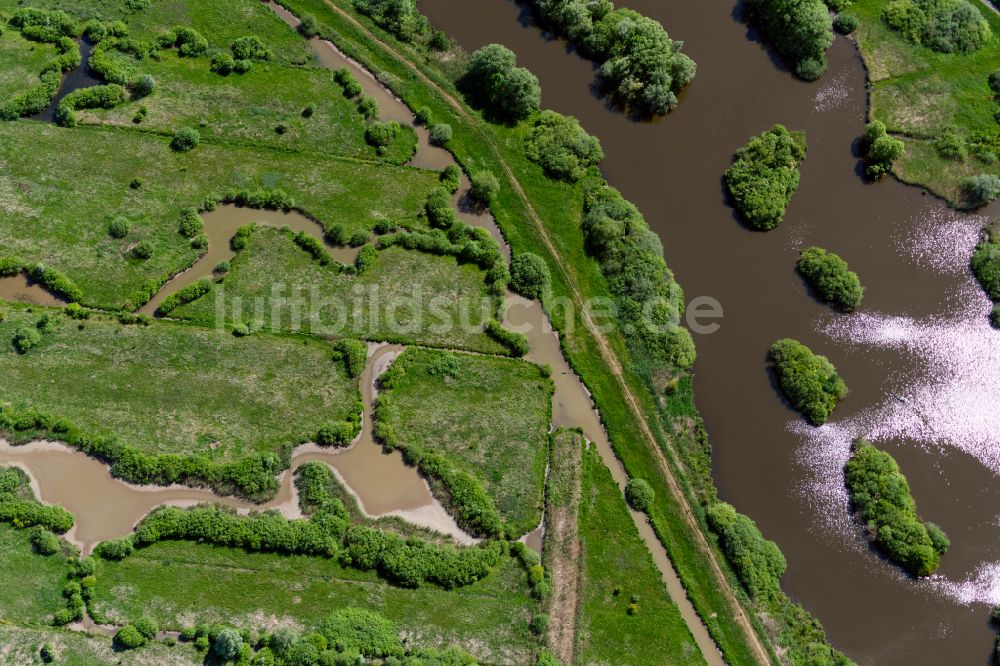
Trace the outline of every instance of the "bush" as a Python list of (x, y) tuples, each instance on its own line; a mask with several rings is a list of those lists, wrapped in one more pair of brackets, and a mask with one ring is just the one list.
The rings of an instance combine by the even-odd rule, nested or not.
[(655, 498), (655, 492), (651, 486), (645, 479), (637, 478), (633, 478), (628, 481), (625, 488), (625, 496), (627, 501), (632, 508), (637, 511), (644, 512), (648, 510)]
[(969, 53), (979, 50), (991, 39), (992, 35), (989, 25), (976, 6), (966, 0), (894, 0), (885, 6), (882, 17), (885, 22), (909, 41), (943, 53)]
[(366, 243), (361, 249), (355, 260), (355, 267), (359, 275), (365, 272), (376, 262), (378, 256), (378, 252), (374, 245)]
[(993, 301), (1000, 301), (1000, 244), (984, 241), (978, 245), (971, 261), (971, 269), (987, 294)]
[(147, 641), (133, 624), (128, 624), (118, 631), (114, 638), (114, 643), (119, 649), (126, 650), (136, 649), (145, 645)]
[(172, 294), (162, 301), (156, 312), (158, 316), (165, 316), (177, 308), (200, 298), (211, 291), (212, 281), (210, 278), (203, 278)]
[(609, 2), (589, 2), (585, 0), (564, 0), (560, 2), (545, 0), (532, 0), (531, 4), (542, 22), (556, 33), (573, 42), (582, 53), (599, 64), (601, 79), (607, 89), (621, 102), (644, 114), (665, 114), (677, 105), (676, 94), (692, 80), (696, 70), (695, 63), (681, 52), (683, 43), (671, 39), (660, 23), (630, 9), (616, 8)]
[(787, 207), (799, 184), (799, 163), (806, 155), (804, 134), (789, 132), (783, 125), (774, 125), (771, 129), (753, 138), (743, 147), (737, 151), (733, 163), (725, 173), (726, 186), (736, 208), (752, 229), (770, 230), (782, 222)]
[(853, 443), (851, 455), (844, 468), (845, 480), (852, 507), (867, 526), (867, 534), (889, 558), (901, 565), (914, 576), (928, 576), (940, 566), (940, 557), (951, 544), (937, 525), (930, 530), (917, 516), (916, 509), (908, 484), (895, 461), (888, 453), (878, 450), (862, 438)]
[(416, 8), (416, 0), (353, 0), (354, 7), (361, 13), (369, 17), (381, 27), (404, 41), (408, 41), (421, 31), (425, 25), (425, 20)]
[(121, 239), (128, 235), (131, 225), (127, 218), (120, 216), (115, 218), (109, 223), (108, 230), (109, 236), (116, 239)]
[(362, 87), (350, 71), (346, 68), (341, 68), (333, 71), (333, 77), (336, 83), (342, 87), (345, 96), (349, 99), (356, 97), (362, 93)]
[(230, 48), (234, 58), (241, 60), (266, 60), (270, 59), (271, 55), (270, 51), (266, 48), (261, 40), (255, 35), (241, 37), (233, 41)]
[(538, 613), (531, 620), (529, 627), (534, 634), (538, 636), (542, 636), (548, 628), (550, 619), (548, 615), (544, 613)]
[(210, 64), (210, 70), (215, 73), (225, 76), (229, 75), (235, 69), (235, 59), (228, 53), (219, 53), (214, 56)]
[(859, 19), (854, 15), (839, 13), (834, 17), (832, 25), (837, 32), (844, 35), (848, 35), (854, 32), (857, 28), (859, 24)]
[(197, 209), (193, 207), (187, 207), (181, 211), (181, 218), (178, 230), (181, 236), (189, 239), (193, 238), (204, 231), (204, 221), (199, 215)]
[(61, 550), (61, 543), (58, 536), (52, 532), (40, 526), (37, 526), (32, 529), (30, 537), (30, 542), (34, 551), (39, 554), (46, 556), (54, 554)]
[(475, 200), (483, 204), (489, 204), (496, 196), (499, 192), (500, 188), (500, 183), (496, 176), (490, 171), (480, 171), (472, 175), (469, 194)]
[(142, 261), (146, 261), (152, 257), (155, 251), (155, 248), (150, 240), (142, 240), (130, 249), (130, 256), (135, 259)]
[(443, 169), (440, 175), (440, 181), (442, 186), (449, 192), (453, 194), (458, 190), (461, 184), (461, 177), (462, 173), (459, 167), (451, 163)]
[(367, 143), (379, 149), (383, 149), (390, 146), (400, 130), (400, 124), (394, 121), (381, 122), (377, 120), (368, 124), (365, 133), (365, 138)]
[(1000, 195), (1000, 177), (990, 173), (984, 173), (969, 177), (962, 181), (963, 188), (968, 197), (969, 201), (974, 205), (983, 205), (992, 201)]
[(938, 134), (934, 141), (934, 145), (935, 149), (940, 156), (944, 158), (958, 161), (963, 160), (967, 157), (967, 150), (964, 138), (953, 128), (948, 128)]
[(314, 15), (310, 14), (304, 14), (301, 19), (298, 29), (303, 36), (307, 38), (311, 38), (317, 36), (321, 30), (318, 22)]
[(240, 634), (236, 630), (229, 628), (225, 628), (218, 632), (212, 644), (212, 651), (216, 656), (225, 661), (233, 660), (240, 654), (240, 650), (243, 644), (243, 640)]
[(988, 84), (991, 91), (996, 95), (1000, 95), (1000, 70), (996, 70), (991, 72), (988, 78)]
[(104, 559), (114, 561), (120, 561), (131, 555), (134, 550), (134, 542), (132, 536), (109, 540), (102, 542), (95, 547), (94, 553)]
[(309, 103), (302, 109), (301, 116), (304, 118), (311, 118), (315, 113), (318, 107), (316, 103)]
[(706, 515), (709, 526), (718, 535), (722, 550), (743, 586), (753, 599), (766, 601), (781, 595), (780, 580), (787, 566), (786, 561), (777, 545), (772, 541), (766, 540), (750, 518), (737, 512), (732, 506), (724, 502), (716, 502), (708, 507)]
[(537, 78), (526, 69), (515, 67), (515, 54), (500, 44), (490, 44), (479, 49), (470, 56), (465, 72), (458, 83), (472, 104), (484, 109), (490, 114), (507, 120), (516, 121), (523, 119), (540, 109), (541, 91)]
[(993, 307), (990, 318), (991, 324), (995, 329), (1000, 329), (1000, 304), (998, 304)]
[(344, 338), (334, 343), (335, 357), (343, 361), (348, 374), (352, 378), (358, 378), (362, 373), (367, 363), (368, 350), (366, 344), (360, 340), (348, 338)]
[(148, 74), (142, 74), (131, 87), (134, 99), (145, 98), (154, 92), (156, 85), (154, 77)]
[(196, 129), (188, 127), (179, 128), (174, 134), (170, 146), (174, 150), (178, 152), (187, 152), (197, 147), (201, 139), (200, 133)]
[(772, 345), (769, 356), (774, 363), (779, 386), (794, 408), (801, 412), (813, 425), (821, 425), (825, 423), (837, 404), (847, 393), (847, 387), (827, 358), (813, 353), (809, 348), (795, 340), (786, 338), (778, 341)]
[(380, 658), (403, 655), (403, 647), (396, 627), (391, 621), (374, 612), (357, 608), (343, 608), (334, 612), (320, 623), (319, 630), (331, 648), (339, 652), (356, 651), (365, 657)]
[(864, 139), (866, 147), (866, 159), (868, 163), (866, 169), (866, 175), (873, 180), (877, 180), (890, 171), (893, 162), (903, 155), (905, 147), (903, 141), (887, 135), (885, 124), (876, 120), (867, 124)]
[(415, 111), (414, 113), (416, 121), (421, 125), (426, 126), (430, 126), (431, 122), (432, 114), (430, 107), (426, 106), (422, 106)]
[(548, 265), (540, 256), (531, 253), (525, 252), (519, 254), (512, 260), (510, 270), (510, 287), (515, 291), (528, 298), (535, 299), (540, 299), (548, 288), (551, 282), (551, 277)]
[(13, 348), (20, 354), (24, 354), (36, 347), (42, 342), (42, 335), (37, 328), (20, 328), (15, 331), (12, 341)]
[(40, 649), (39, 655), (42, 662), (47, 664), (55, 661), (57, 655), (56, 654), (54, 646), (49, 642), (45, 642)]
[(826, 70), (826, 49), (833, 43), (832, 23), (827, 7), (821, 0), (749, 0), (747, 4), (755, 21), (759, 23), (774, 46), (793, 66), (797, 76), (806, 80), (815, 80)]
[(429, 139), (432, 144), (438, 146), (444, 146), (452, 139), (453, 131), (450, 125), (445, 123), (439, 123), (431, 126), (429, 133)]
[(584, 130), (576, 119), (547, 110), (542, 112), (525, 138), (525, 154), (528, 159), (540, 165), (550, 177), (576, 182), (586, 174), (587, 168), (598, 164), (604, 157), (599, 141)]
[(852, 311), (859, 306), (863, 297), (864, 289), (856, 273), (849, 270), (847, 262), (837, 255), (817, 247), (812, 247), (802, 251), (796, 267), (820, 298), (826, 302), (833, 303), (846, 311)]
[(507, 348), (512, 356), (520, 358), (527, 354), (530, 349), (527, 337), (523, 334), (504, 328), (500, 322), (494, 319), (487, 323), (485, 331), (492, 338)]
[(377, 101), (374, 97), (367, 95), (361, 95), (358, 99), (357, 106), (358, 112), (367, 120), (373, 120), (377, 118), (379, 114), (379, 109)]
[(153, 640), (158, 632), (159, 628), (156, 622), (152, 619), (148, 617), (143, 617), (132, 623), (142, 636), (148, 640)]

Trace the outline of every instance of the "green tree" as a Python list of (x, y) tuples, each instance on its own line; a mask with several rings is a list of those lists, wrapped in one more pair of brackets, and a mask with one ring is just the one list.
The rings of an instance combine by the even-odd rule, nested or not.
[(837, 255), (818, 247), (811, 247), (802, 251), (796, 267), (814, 290), (824, 301), (832, 303), (847, 311), (852, 311), (859, 306), (863, 297), (864, 289), (856, 273), (849, 270), (847, 262)]
[(632, 508), (637, 511), (644, 512), (648, 510), (655, 498), (655, 492), (651, 486), (645, 479), (639, 478), (633, 478), (628, 481), (625, 488), (625, 496), (627, 501)]
[(839, 401), (847, 395), (847, 388), (834, 367), (826, 357), (814, 354), (810, 349), (798, 341), (786, 338), (772, 344), (769, 355), (775, 366), (775, 370), (780, 388), (795, 408), (799, 411), (814, 425), (821, 425), (825, 423)]
[(490, 44), (479, 49), (470, 56), (465, 72), (459, 82), (460, 86), (473, 104), (496, 116), (509, 120), (516, 121), (525, 118), (540, 108), (541, 90), (536, 77), (527, 70), (515, 66), (516, 60), (513, 52), (500, 44)]
[(532, 253), (525, 252), (519, 254), (512, 260), (510, 270), (510, 287), (519, 294), (532, 299), (540, 299), (548, 288), (551, 282), (551, 275), (547, 263), (539, 256)]
[(224, 660), (232, 660), (239, 656), (243, 641), (242, 637), (236, 630), (229, 628), (225, 628), (218, 633), (212, 645), (212, 650), (215, 655)]

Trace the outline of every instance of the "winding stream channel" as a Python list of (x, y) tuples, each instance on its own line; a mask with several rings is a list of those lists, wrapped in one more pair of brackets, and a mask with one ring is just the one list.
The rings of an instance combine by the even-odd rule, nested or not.
[[(833, 643), (860, 664), (987, 663), (997, 640), (988, 609), (1000, 599), (1000, 334), (988, 325), (989, 303), (967, 269), (983, 223), (1000, 212), (998, 205), (972, 214), (955, 213), (934, 197), (889, 178), (874, 185), (862, 181), (855, 151), (867, 114), (866, 73), (852, 42), (839, 36), (829, 51), (830, 69), (815, 83), (798, 82), (741, 19), (742, 6), (733, 0), (626, 0), (620, 3), (660, 21), (698, 64), (698, 75), (672, 114), (654, 122), (634, 122), (598, 95), (594, 66), (532, 24), (529, 12), (510, 0), (420, 0), (421, 10), (469, 51), (491, 42), (505, 43), (541, 81), (544, 107), (578, 117), (585, 128), (603, 141), (605, 177), (639, 207), (664, 242), (666, 258), (690, 300), (701, 295), (716, 298), (725, 309), (717, 333), (697, 336), (696, 392), (714, 450), (714, 475), (721, 496), (754, 518), (766, 536), (777, 541), (789, 561), (783, 589), (820, 619)], [(871, 551), (849, 515), (841, 470), (852, 438), (868, 436), (895, 457), (908, 478), (922, 516), (943, 526), (953, 542), (936, 577), (917, 581)], [(782, 226), (765, 234), (747, 232), (724, 202), (721, 177), (738, 146), (776, 122), (806, 132), (809, 146), (800, 186)], [(766, 349), (780, 337), (794, 337), (831, 358), (852, 391), (825, 427), (811, 429), (779, 397), (766, 374)], [(868, 288), (863, 306), (853, 315), (837, 314), (812, 299), (794, 269), (799, 249), (816, 244), (843, 255)]]
[[(87, 554), (98, 542), (128, 534), (139, 520), (158, 505), (188, 506), (207, 501), (234, 507), (241, 511), (275, 509), (289, 517), (300, 517), (293, 481), (294, 470), (304, 462), (319, 461), (330, 466), (369, 516), (393, 515), (452, 536), (459, 543), (474, 542), (431, 495), (428, 483), (395, 452), (386, 455), (372, 437), (372, 409), (378, 377), (404, 348), (396, 345), (371, 344), (366, 368), (360, 380), (364, 408), (362, 432), (347, 449), (328, 449), (309, 444), (298, 447), (293, 454), (291, 469), (282, 474), (278, 495), (266, 504), (254, 505), (205, 490), (182, 487), (135, 486), (113, 478), (105, 465), (59, 443), (39, 442), (14, 447), (0, 440), (0, 464), (15, 465), (27, 471), (36, 495), (44, 502), (61, 504), (76, 516), (76, 525), (66, 536)], [(539, 302), (508, 293), (505, 323), (526, 333), (531, 347), (527, 360), (553, 367), (553, 427), (581, 428), (590, 444), (596, 447), (621, 488), (628, 478), (614, 454), (588, 391), (563, 357), (558, 340)], [(321, 226), (301, 214), (247, 209), (226, 205), (204, 215), (210, 249), (193, 266), (171, 279), (141, 311), (151, 314), (167, 295), (211, 273), (219, 262), (233, 257), (228, 241), (238, 227), (252, 222), (304, 231), (324, 241)], [(378, 99), (381, 119), (410, 124), (418, 134), (418, 150), (409, 165), (438, 171), (455, 162), (449, 152), (429, 144), (427, 129), (416, 124), (411, 111), (361, 67), (344, 56), (329, 42), (311, 39), (317, 62), (331, 69), (349, 67), (367, 93)], [(631, 512), (635, 523), (701, 651), (712, 666), (724, 663), (685, 593), (662, 544), (657, 539), (643, 513)], [(507, 260), (511, 253), (491, 215), (470, 205), (467, 177), (463, 174), (461, 186), (452, 200), (460, 218), (468, 224), (484, 227), (497, 239)], [(19, 276), (0, 279), (0, 297), (46, 305), (60, 304), (53, 296)], [(352, 263), (358, 249), (326, 246), (337, 261)], [(264, 3), (291, 25), (297, 27), (297, 19), (274, 3)], [(540, 530), (526, 536), (529, 545), (540, 545)], [(74, 81), (75, 71), (63, 83)]]

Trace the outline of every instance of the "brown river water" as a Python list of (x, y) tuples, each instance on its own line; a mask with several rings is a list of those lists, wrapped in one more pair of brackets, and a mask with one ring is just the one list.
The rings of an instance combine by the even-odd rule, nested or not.
[[(603, 140), (605, 177), (639, 207), (664, 243), (667, 260), (690, 299), (701, 296), (717, 299), (725, 311), (717, 333), (697, 335), (696, 398), (713, 443), (715, 477), (721, 496), (755, 519), (766, 536), (777, 541), (789, 561), (783, 589), (820, 619), (834, 644), (861, 664), (984, 664), (990, 661), (997, 635), (989, 620), (989, 605), (1000, 602), (1000, 362), (1000, 334), (987, 325), (988, 303), (966, 267), (981, 227), (997, 208), (961, 215), (919, 189), (889, 179), (873, 185), (862, 182), (853, 150), (866, 120), (866, 77), (852, 42), (839, 36), (829, 52), (830, 68), (817, 83), (797, 82), (740, 18), (740, 7), (733, 1), (628, 0), (622, 3), (662, 22), (698, 64), (698, 75), (672, 114), (652, 122), (636, 122), (601, 98), (592, 64), (531, 24), (530, 14), (510, 0), (420, 0), (421, 10), (469, 51), (491, 42), (505, 43), (541, 81), (544, 106), (579, 118), (586, 129)], [(865, 435), (893, 454), (908, 477), (922, 517), (942, 525), (953, 541), (937, 575), (924, 581), (908, 578), (869, 548), (849, 516), (841, 471), (851, 439)], [(806, 132), (809, 145), (800, 187), (780, 228), (765, 234), (748, 232), (725, 204), (721, 176), (739, 145), (776, 122)], [(852, 391), (825, 428), (809, 428), (777, 394), (766, 370), (766, 350), (777, 338), (796, 337), (832, 360)], [(867, 286), (865, 303), (855, 315), (840, 315), (813, 300), (794, 269), (799, 249), (816, 244), (843, 255)]]

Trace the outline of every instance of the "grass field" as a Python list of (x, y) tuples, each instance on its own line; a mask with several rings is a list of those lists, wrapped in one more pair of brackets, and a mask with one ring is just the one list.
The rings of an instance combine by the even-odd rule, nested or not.
[(332, 611), (346, 606), (373, 609), (396, 623), (412, 645), (435, 646), (458, 644), (487, 663), (530, 664), (538, 643), (527, 626), (536, 603), (528, 596), (526, 573), (513, 558), (504, 558), (504, 564), (488, 577), (468, 587), (449, 591), (431, 587), (408, 589), (393, 587), (375, 576), (339, 566), (336, 561), (313, 557), (258, 554), (186, 542), (161, 542), (141, 550), (121, 562), (98, 561), (95, 608), (115, 621), (150, 615), (164, 627), (176, 628), (214, 621), (263, 630), (285, 625), (310, 629)]
[(33, 88), (41, 82), (39, 76), (44, 66), (55, 58), (57, 49), (51, 44), (34, 42), (26, 40), (16, 30), (5, 30), (0, 36), (0, 64), (0, 102)]
[(50, 622), (54, 613), (66, 605), (61, 593), (69, 570), (66, 558), (60, 554), (44, 556), (35, 553), (29, 541), (29, 531), (15, 528), (5, 524), (0, 524), (0, 561), (3, 565), (0, 569), (0, 621), (19, 623), (35, 623), (44, 624)]
[[(139, 132), (90, 128), (66, 129), (24, 121), (5, 124), (0, 140), (0, 246), (5, 254), (16, 254), (28, 261), (42, 261), (68, 275), (84, 292), (86, 302), (111, 308), (138, 299), (137, 293), (150, 281), (158, 282), (190, 265), (199, 254), (178, 231), (181, 208), (200, 205), (208, 195), (222, 196), (230, 188), (286, 190), (298, 206), (325, 224), (343, 223), (351, 230), (370, 228), (379, 220), (415, 220), (427, 195), (437, 182), (438, 174), (404, 167), (395, 167), (204, 143), (192, 152), (176, 153), (168, 148), (169, 139)], [(132, 233), (120, 240), (108, 237), (108, 222), (120, 214), (132, 219)], [(142, 239), (154, 245), (153, 257), (144, 261), (131, 258), (129, 251)], [(130, 188), (133, 177), (141, 180), (141, 188)]]
[(0, 12), (8, 15), (25, 5), (42, 9), (55, 10), (62, 10), (74, 17), (83, 20), (87, 20), (91, 18), (99, 18), (110, 21), (117, 20), (124, 20), (131, 12), (125, 0), (31, 0), (27, 3), (23, 0), (0, 0)]
[(396, 386), (384, 392), (391, 404), (387, 419), (392, 426), (402, 447), (417, 446), (425, 451), (442, 454), (460, 470), (467, 472), (481, 481), (503, 519), (520, 535), (531, 530), (540, 523), (544, 489), (547, 439), (551, 418), (552, 382), (541, 376), (537, 366), (522, 361), (409, 348), (395, 363), (405, 371)]
[(131, 15), (127, 20), (132, 36), (150, 40), (160, 33), (171, 29), (176, 26), (187, 26), (195, 29), (208, 40), (210, 53), (229, 49), (230, 44), (237, 38), (250, 35), (257, 35), (272, 52), (276, 60), (297, 64), (304, 64), (312, 61), (312, 52), (307, 42), (258, 0), (152, 0), (150, 6)]
[[(578, 627), (577, 662), (583, 664), (606, 663), (627, 663), (633, 666), (669, 663), (686, 664), (705, 663), (675, 604), (670, 600), (660, 574), (630, 517), (622, 495), (595, 449), (591, 446), (583, 455), (583, 496), (580, 509), (580, 536), (582, 544), (581, 586)], [(629, 615), (628, 608), (634, 597), (638, 612)]]
[(1000, 174), (1000, 164), (991, 164), (972, 154), (960, 160), (947, 159), (939, 155), (931, 143), (946, 127), (953, 127), (968, 140), (979, 134), (994, 144), (1000, 144), (1000, 128), (993, 116), (1000, 108), (987, 83), (988, 75), (1000, 66), (1000, 17), (979, 0), (972, 1), (989, 23), (994, 35), (984, 48), (969, 54), (945, 54), (907, 42), (880, 19), (886, 0), (855, 0), (847, 11), (863, 20), (855, 35), (871, 78), (871, 113), (874, 118), (885, 122), (890, 133), (901, 135), (906, 142), (906, 153), (895, 166), (896, 172), (903, 180), (924, 186), (957, 205), (966, 205), (960, 182), (967, 176), (985, 172)]
[(345, 420), (354, 411), (359, 392), (340, 363), (331, 359), (331, 347), (325, 342), (279, 338), (263, 334), (239, 339), (225, 332), (169, 323), (155, 323), (147, 327), (123, 325), (97, 317), (78, 324), (59, 315), (53, 331), (43, 335), (41, 345), (22, 355), (15, 352), (10, 342), (17, 329), (34, 327), (41, 314), (20, 307), (9, 309), (0, 326), (0, 373), (4, 378), (0, 400), (20, 408), (33, 408), (67, 419), (86, 432), (119, 436), (124, 443), (147, 453), (197, 453), (215, 460), (231, 460), (250, 452), (276, 451), (280, 446), (310, 440), (325, 422)]
[[(245, 250), (238, 254), (224, 283), (215, 285), (208, 295), (171, 313), (173, 317), (190, 319), (205, 326), (217, 323), (219, 302), (225, 303), (225, 320), (229, 323), (259, 318), (270, 329), (328, 335), (352, 336), (367, 339), (459, 348), (502, 354), (505, 349), (478, 329), (493, 311), (493, 299), (487, 296), (483, 271), (470, 264), (458, 264), (454, 258), (436, 256), (394, 247), (380, 251), (374, 265), (360, 275), (349, 275), (321, 265), (276, 229), (262, 227), (255, 229)], [(319, 326), (313, 324), (311, 313), (315, 313)], [(463, 316), (472, 326), (460, 325)]]
[[(293, 67), (274, 62), (257, 62), (248, 73), (223, 76), (210, 71), (209, 57), (179, 58), (174, 51), (167, 51), (157, 60), (132, 61), (134, 75), (151, 74), (158, 84), (152, 95), (109, 110), (80, 111), (77, 118), (84, 123), (105, 123), (169, 133), (182, 126), (198, 127), (204, 141), (224, 140), (313, 153), (338, 155), (404, 164), (412, 157), (417, 141), (412, 128), (405, 128), (382, 157), (365, 140), (365, 122), (354, 101), (346, 99), (329, 70), (317, 67)], [(146, 107), (148, 114), (139, 125), (132, 122), (139, 107)], [(303, 109), (310, 104), (316, 104), (316, 112), (309, 118), (303, 117)]]

